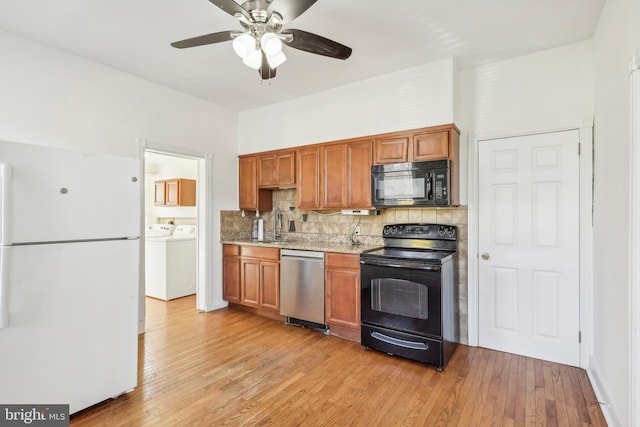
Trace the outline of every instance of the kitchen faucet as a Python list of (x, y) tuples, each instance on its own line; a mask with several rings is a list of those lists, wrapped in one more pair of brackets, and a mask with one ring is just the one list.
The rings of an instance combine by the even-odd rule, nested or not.
[(274, 227), (273, 230), (273, 240), (280, 240), (281, 236), (282, 228), (282, 214), (280, 208), (276, 207), (273, 210)]

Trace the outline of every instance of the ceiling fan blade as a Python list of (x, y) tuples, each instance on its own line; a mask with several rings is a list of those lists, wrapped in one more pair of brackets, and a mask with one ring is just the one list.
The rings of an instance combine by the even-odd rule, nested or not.
[(267, 9), (267, 12), (270, 17), (272, 12), (276, 12), (281, 15), (284, 23), (289, 22), (301, 15), (318, 0), (273, 0)]
[(345, 60), (351, 55), (352, 49), (346, 46), (318, 35), (301, 30), (293, 29), (288, 29), (281, 32), (283, 34), (289, 34), (293, 35), (293, 39), (290, 41), (282, 40), (285, 44), (291, 47), (308, 52), (334, 58)]
[(235, 17), (236, 13), (240, 13), (246, 17), (251, 18), (245, 9), (244, 9), (237, 3), (233, 0), (208, 0), (213, 4), (221, 9), (230, 15)]
[(187, 39), (171, 43), (171, 46), (181, 49), (217, 43), (228, 41), (232, 39), (231, 34), (235, 32), (232, 31), (224, 31), (222, 32), (218, 32)]
[(262, 63), (260, 68), (258, 71), (260, 75), (262, 80), (269, 80), (275, 78), (276, 74), (276, 70), (275, 68), (271, 68), (268, 62), (266, 54), (263, 51), (262, 56)]

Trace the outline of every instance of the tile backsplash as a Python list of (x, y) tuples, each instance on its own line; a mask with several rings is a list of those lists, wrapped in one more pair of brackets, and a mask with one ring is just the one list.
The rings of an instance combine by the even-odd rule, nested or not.
[[(284, 240), (307, 241), (346, 244), (354, 242), (369, 246), (383, 245), (382, 230), (384, 225), (398, 223), (434, 223), (458, 226), (458, 283), (461, 342), (467, 344), (468, 332), (467, 275), (467, 206), (436, 208), (398, 208), (381, 210), (378, 215), (365, 216), (343, 215), (339, 212), (305, 211), (295, 208), (296, 189), (273, 190), (273, 207), (282, 210), (282, 236)], [(252, 222), (255, 218), (255, 212), (246, 211), (243, 218), (240, 211), (221, 211), (221, 240), (230, 241), (250, 239), (251, 235)], [(273, 238), (273, 211), (260, 212), (259, 218), (264, 219), (265, 239)], [(289, 232), (291, 220), (294, 224), (295, 232)], [(358, 236), (354, 232), (357, 225), (361, 229)]]

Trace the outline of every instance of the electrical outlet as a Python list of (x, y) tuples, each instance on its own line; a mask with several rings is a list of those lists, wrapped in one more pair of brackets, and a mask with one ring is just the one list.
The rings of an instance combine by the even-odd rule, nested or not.
[(360, 227), (359, 225), (355, 227), (354, 232), (355, 235), (360, 235)]

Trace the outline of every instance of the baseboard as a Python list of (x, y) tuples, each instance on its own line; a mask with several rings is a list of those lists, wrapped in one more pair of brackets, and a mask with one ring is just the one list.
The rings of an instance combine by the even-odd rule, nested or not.
[(620, 416), (616, 414), (615, 410), (610, 403), (611, 401), (604, 385), (600, 378), (597, 367), (594, 366), (593, 358), (590, 359), (589, 367), (586, 372), (589, 379), (606, 421), (608, 425), (612, 427), (619, 426), (621, 427), (626, 425), (620, 422)]
[(228, 302), (224, 301), (223, 301), (218, 302), (213, 304), (207, 305), (206, 304), (203, 311), (208, 312), (217, 310), (225, 308), (228, 306)]

